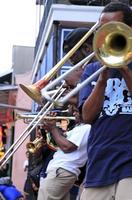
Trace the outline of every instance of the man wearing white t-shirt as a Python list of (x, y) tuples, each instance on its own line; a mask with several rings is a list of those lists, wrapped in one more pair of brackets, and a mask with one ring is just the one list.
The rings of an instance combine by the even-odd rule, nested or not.
[(69, 192), (72, 187), (77, 179), (80, 173), (80, 169), (78, 169), (82, 167), (86, 164), (87, 158), (87, 149), (86, 147), (91, 126), (87, 124), (88, 125), (81, 123), (81, 118), (78, 112), (74, 112), (74, 114), (76, 118), (77, 125), (71, 130), (67, 132), (65, 137), (64, 135), (60, 129), (55, 126), (55, 120), (53, 121), (46, 121), (45, 126), (45, 127), (52, 135), (55, 141), (58, 146), (58, 149), (54, 154), (53, 158), (49, 163), (46, 170), (47, 176), (41, 181), (39, 190), (38, 195), (38, 200), (68, 200), (70, 199)]

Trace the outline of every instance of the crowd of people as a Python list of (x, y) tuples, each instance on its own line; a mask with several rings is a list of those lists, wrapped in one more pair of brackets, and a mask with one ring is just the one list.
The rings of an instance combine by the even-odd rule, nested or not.
[[(52, 149), (47, 146), (42, 147), (38, 154), (34, 156), (29, 155), (28, 173), (24, 188), (25, 196), (25, 200), (71, 200), (72, 198), (78, 200), (132, 200), (132, 150), (131, 152), (132, 137), (132, 62), (126, 63), (124, 62), (119, 68), (112, 68), (108, 66), (96, 77), (88, 84), (73, 98), (68, 100), (68, 108), (72, 110), (72, 115), (75, 116), (75, 123), (72, 124), (66, 132), (56, 125), (56, 121), (46, 119), (43, 123), (43, 127), (41, 131), (43, 137), (48, 131), (56, 144), (56, 148)], [(131, 27), (132, 25), (132, 10), (128, 5), (118, 1), (109, 3), (105, 6), (100, 15), (99, 22), (100, 27), (109, 22), (121, 22)], [(82, 82), (103, 66), (103, 63), (95, 58), (89, 62), (85, 67), (80, 65), (80, 68), (67, 76), (65, 79), (69, 89), (76, 87), (78, 83)], [(66, 53), (82, 38), (89, 29), (90, 28), (77, 28), (69, 33), (64, 40), (63, 48), (65, 53)], [(68, 61), (73, 65), (74, 65), (92, 52), (93, 33)], [(71, 192), (75, 185), (79, 188), (77, 194), (72, 197), (72, 192)], [(51, 112), (50, 115), (54, 115), (56, 114)]]

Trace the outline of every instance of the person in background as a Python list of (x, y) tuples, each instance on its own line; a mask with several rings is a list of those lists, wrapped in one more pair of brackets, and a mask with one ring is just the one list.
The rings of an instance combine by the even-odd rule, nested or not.
[[(87, 149), (88, 155), (88, 160), (84, 185), (85, 188), (82, 193), (81, 200), (128, 200), (132, 199), (132, 153), (131, 149), (132, 143), (132, 77), (132, 63), (129, 64), (117, 69), (107, 68), (96, 78), (80, 91), (80, 97), (79, 106), (82, 111), (83, 119), (85, 123), (91, 124), (91, 129), (89, 137)], [(123, 3), (119, 2), (113, 2), (106, 6), (101, 13), (99, 20), (100, 25), (113, 21), (122, 22), (131, 27), (132, 25), (132, 11), (130, 7)], [(103, 65), (99, 62), (95, 62), (90, 64), (86, 67), (82, 76), (82, 81), (99, 69)]]
[(56, 121), (54, 120), (49, 120), (51, 121), (46, 120), (44, 123), (45, 129), (47, 129), (52, 135), (58, 147), (57, 151), (54, 153), (53, 158), (49, 163), (46, 170), (46, 177), (42, 180), (41, 181), (38, 194), (38, 200), (51, 200), (55, 199), (62, 200), (69, 200), (70, 198), (69, 192), (71, 188), (72, 188), (80, 173), (80, 167), (84, 166), (87, 160), (86, 151), (86, 147), (89, 134), (90, 126), (91, 125), (86, 125), (82, 123), (82, 119), (77, 109), (73, 112), (76, 118), (77, 125), (71, 130), (65, 133), (60, 129), (61, 128), (56, 127)]
[[(68, 33), (64, 39), (63, 46), (63, 52), (67, 54), (82, 38), (90, 29), (90, 27), (85, 28), (83, 27), (79, 27), (81, 28), (76, 28), (69, 33)], [(86, 57), (91, 54), (93, 50), (92, 48), (93, 34), (81, 45), (81, 46), (69, 59), (69, 63), (70, 61), (71, 65), (75, 65), (76, 64)], [(79, 83), (80, 79), (80, 77), (84, 69), (83, 66), (81, 66), (73, 72), (70, 73), (65, 79), (66, 83), (72, 88), (76, 87), (77, 83)]]
[[(24, 192), (25, 200), (36, 200), (37, 198), (38, 191), (39, 185), (39, 179), (40, 173), (43, 167), (43, 165), (49, 154), (50, 153), (49, 150), (45, 144), (45, 138), (42, 138), (44, 139), (37, 144), (36, 142), (36, 146), (33, 151), (29, 148), (27, 148), (26, 156), (27, 154), (29, 159), (28, 163), (27, 174), (26, 180), (24, 186)], [(35, 140), (38, 139), (43, 136), (45, 137), (45, 133), (43, 129), (39, 127), (37, 127), (36, 132), (36, 136)]]
[(0, 179), (0, 199), (3, 198), (1, 199), (12, 200), (24, 200), (23, 194), (14, 186), (10, 178), (11, 177), (3, 177), (1, 178)]
[[(63, 50), (66, 55), (82, 38), (85, 34), (89, 31), (90, 27), (85, 28), (83, 27), (79, 27), (81, 28), (76, 28), (69, 33), (68, 33), (64, 39), (63, 46)], [(68, 62), (70, 62), (71, 66), (75, 65), (90, 54), (92, 53), (92, 49), (93, 33), (81, 46), (69, 59)], [(82, 66), (81, 66), (77, 69), (72, 72), (67, 76), (65, 78), (66, 85), (68, 89), (66, 90), (65, 95), (71, 90), (76, 87), (79, 82), (80, 82), (80, 78), (82, 73), (84, 69), (84, 65)], [(68, 104), (71, 104), (77, 106), (78, 104), (78, 95), (75, 95), (69, 99)]]
[[(64, 40), (63, 49), (66, 54), (82, 37), (86, 34), (89, 29), (90, 28), (76, 28), (67, 35)], [(40, 174), (35, 177), (41, 181), (45, 176), (46, 178), (46, 169), (49, 162), (53, 157), (55, 150), (45, 147), (47, 149), (45, 154), (45, 149), (43, 155), (43, 161), (44, 159), (42, 170), (40, 170)], [(81, 55), (78, 60), (75, 59), (75, 55), (74, 55), (70, 58), (70, 62), (74, 64), (71, 65), (75, 64), (81, 60), (88, 55), (88, 51), (90, 51), (91, 54), (92, 48), (91, 46), (92, 42), (92, 37), (94, 36), (91, 36), (82, 47), (80, 47), (77, 54), (82, 51)], [(70, 87), (75, 87), (78, 82), (79, 82), (81, 73), (82, 73), (82, 69), (80, 66), (80, 69), (75, 71), (74, 73), (74, 79), (72, 78), (71, 80), (71, 77), (73, 74), (71, 74), (66, 78), (66, 82), (69, 88)], [(31, 184), (31, 174), (29, 171), (27, 182), (24, 189), (25, 194), (27, 194), (27, 198), (25, 199), (29, 200), (33, 198), (36, 199), (37, 197), (37, 195), (34, 195), (34, 193)], [(81, 173), (79, 177), (78, 184), (81, 180), (82, 182), (82, 177), (84, 177), (84, 172), (85, 174), (84, 166), (82, 170), (81, 168)], [(75, 126), (75, 122), (74, 124), (71, 120), (68, 126), (70, 129), (74, 127)], [(72, 98), (72, 103), (74, 103), (76, 106), (77, 104), (77, 99), (78, 98), (74, 97), (74, 101)], [(69, 102), (68, 103), (68, 109), (73, 107), (70, 103), (71, 103), (71, 101)], [(36, 186), (37, 189), (39, 186), (38, 180)], [(73, 110), (71, 108), (71, 115), (73, 114)], [(73, 194), (74, 193), (74, 189), (72, 189)], [(37, 190), (35, 190), (35, 194), (37, 193)], [(89, 42), (89, 44), (86, 43)], [(34, 171), (34, 170), (35, 169), (31, 170)], [(36, 175), (32, 176), (33, 177)], [(48, 151), (48, 155), (47, 153)], [(80, 177), (81, 175), (81, 179)], [(29, 195), (30, 193), (30, 197)], [(40, 111), (40, 108), (39, 109)]]
[(23, 164), (24, 173), (25, 172), (29, 171), (28, 170), (28, 166), (29, 158), (29, 152), (27, 150), (26, 155), (26, 159)]
[(7, 163), (2, 167), (0, 169), (0, 177), (7, 177), (8, 176), (9, 164)]

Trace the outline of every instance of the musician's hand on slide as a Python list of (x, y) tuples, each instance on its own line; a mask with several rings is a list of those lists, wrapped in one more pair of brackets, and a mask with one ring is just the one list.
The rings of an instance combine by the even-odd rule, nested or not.
[(102, 71), (104, 72), (101, 72), (101, 75), (100, 73), (99, 77), (98, 81), (102, 83), (106, 83), (109, 77), (110, 73), (109, 72), (109, 68), (107, 66), (107, 68)]

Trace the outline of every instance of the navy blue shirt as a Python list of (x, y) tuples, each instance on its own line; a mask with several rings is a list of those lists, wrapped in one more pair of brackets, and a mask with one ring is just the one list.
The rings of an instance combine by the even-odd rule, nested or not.
[[(84, 182), (85, 187), (96, 187), (108, 185), (115, 183), (124, 178), (128, 177), (132, 177), (132, 97), (127, 88), (126, 84), (119, 71), (115, 69), (110, 69), (110, 77), (107, 81), (107, 85), (105, 91), (105, 97), (104, 102), (101, 113), (98, 118), (92, 125), (87, 148), (88, 152), (88, 160), (86, 172), (85, 183)], [(81, 107), (86, 99), (90, 94), (97, 81), (98, 77), (97, 76), (94, 80), (81, 90), (80, 94), (80, 98), (79, 105)], [(84, 80), (100, 68), (100, 63), (96, 62), (88, 65), (83, 73), (82, 80)], [(131, 63), (128, 67), (132, 67)]]

